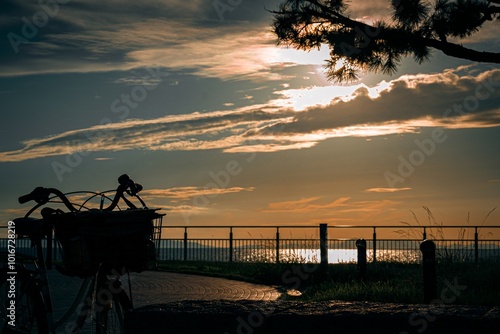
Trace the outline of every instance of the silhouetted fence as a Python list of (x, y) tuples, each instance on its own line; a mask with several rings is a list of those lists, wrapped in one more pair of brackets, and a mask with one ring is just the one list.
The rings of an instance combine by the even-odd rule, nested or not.
[[(253, 226), (164, 226), (158, 252), (159, 260), (259, 262), (318, 262), (322, 260), (320, 230), (319, 226)], [(499, 232), (500, 226), (406, 226), (362, 226), (326, 225), (328, 239), (323, 241), (327, 263), (338, 263), (357, 262), (357, 251), (356, 242), (360, 237), (366, 240), (367, 262), (390, 261), (417, 263), (422, 261), (420, 246), (421, 240), (430, 239), (436, 243), (436, 255), (438, 259), (447, 259), (455, 262), (500, 261), (500, 239), (492, 237)], [(15, 251), (34, 255), (34, 250), (30, 248), (30, 240), (18, 238)], [(259, 237), (239, 237), (235, 235), (250, 234), (250, 230), (268, 235)], [(311, 236), (300, 238), (293, 238), (292, 233), (300, 229), (300, 233)], [(399, 238), (378, 238), (382, 230), (384, 235), (395, 234)], [(0, 250), (6, 250), (7, 239), (0, 239)], [(460, 238), (447, 238), (448, 231), (454, 231)], [(54, 256), (56, 260), (60, 259), (59, 248), (54, 247)], [(336, 238), (339, 233), (352, 235), (352, 238)], [(215, 229), (219, 237), (207, 237), (202, 235), (212, 234)], [(282, 237), (284, 229), (289, 233), (286, 239)]]
[[(209, 261), (261, 262), (321, 262), (321, 239), (318, 227), (308, 226), (191, 226), (164, 226), (158, 256), (162, 260)], [(420, 242), (425, 239), (433, 239), (437, 248), (436, 253), (438, 258), (461, 262), (487, 260), (492, 261), (500, 261), (500, 239), (492, 238), (493, 231), (497, 230), (500, 226), (481, 227), (477, 226), (372, 226), (368, 227), (356, 226), (335, 225), (327, 226), (329, 237), (325, 242), (329, 263), (357, 262), (356, 243), (360, 234), (370, 234), (366, 241), (367, 258), (368, 262), (380, 261), (421, 262)], [(246, 238), (235, 238), (235, 231), (246, 232), (253, 229), (267, 230), (274, 237)], [(199, 234), (209, 229), (227, 230), (227, 238), (191, 238), (190, 234)], [(299, 229), (311, 231), (318, 236), (305, 238), (282, 238), (284, 229), (290, 230)], [(332, 238), (340, 229), (349, 231), (353, 238)], [(396, 233), (400, 238), (378, 238), (377, 233), (382, 230), (387, 234)], [(446, 238), (447, 230), (456, 232), (461, 238)], [(480, 234), (480, 230), (489, 230), (485, 238)], [(180, 237), (169, 237), (170, 235), (179, 234), (179, 230), (184, 231)]]

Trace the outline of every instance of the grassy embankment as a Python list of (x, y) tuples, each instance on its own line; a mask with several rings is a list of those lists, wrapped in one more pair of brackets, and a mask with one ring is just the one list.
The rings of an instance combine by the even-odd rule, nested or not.
[[(160, 270), (216, 276), (276, 286), (284, 290), (295, 289), (302, 292), (301, 297), (292, 297), (306, 301), (333, 300), (387, 302), (400, 303), (423, 303), (422, 267), (418, 264), (405, 264), (393, 262), (368, 263), (368, 278), (366, 282), (361, 282), (358, 277), (356, 264), (336, 264), (328, 266), (328, 274), (326, 278), (321, 273), (318, 266), (313, 264), (287, 263), (278, 264), (268, 263), (234, 263), (183, 261), (160, 262)], [(479, 305), (489, 306), (494, 305), (500, 305), (500, 263), (439, 263), (437, 269), (437, 296), (444, 304)], [(291, 298), (284, 294), (285, 298)]]

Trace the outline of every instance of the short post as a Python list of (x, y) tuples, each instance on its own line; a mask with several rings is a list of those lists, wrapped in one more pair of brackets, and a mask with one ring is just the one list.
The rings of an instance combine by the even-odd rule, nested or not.
[(373, 248), (372, 246), (373, 252), (373, 262), (376, 262), (377, 260), (376, 256), (377, 250), (377, 240), (376, 227), (373, 227)]
[(233, 262), (233, 229), (234, 228), (230, 227), (229, 240), (229, 262)]
[(420, 244), (420, 249), (423, 255), (423, 273), (424, 295), (424, 302), (428, 304), (437, 298), (437, 286), (436, 263), (436, 258), (435, 254), (436, 248), (435, 243), (431, 240), (425, 240)]
[(276, 264), (279, 264), (280, 262), (280, 244), (279, 246), (280, 240), (279, 227), (277, 227), (276, 230)]
[(184, 236), (184, 261), (187, 261), (188, 255), (188, 238), (187, 227), (185, 227)]
[(320, 224), (320, 254), (321, 260), (320, 265), (322, 273), (326, 278), (328, 266), (328, 225), (326, 224)]
[(366, 253), (367, 241), (362, 238), (361, 238), (356, 241), (357, 253), (357, 267), (359, 279), (364, 282), (366, 281), (367, 277), (367, 258)]

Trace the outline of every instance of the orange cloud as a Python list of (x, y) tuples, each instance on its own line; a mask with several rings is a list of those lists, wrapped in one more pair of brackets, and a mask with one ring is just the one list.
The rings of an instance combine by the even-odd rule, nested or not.
[(164, 198), (184, 200), (188, 200), (195, 197), (200, 196), (209, 196), (222, 195), (230, 193), (236, 193), (244, 191), (253, 191), (255, 187), (245, 187), (216, 188), (194, 187), (191, 186), (187, 187), (177, 187), (166, 189), (152, 189), (141, 192), (142, 197), (147, 198)]
[(299, 200), (293, 201), (287, 201), (283, 202), (271, 203), (268, 205), (269, 209), (263, 212), (272, 212), (305, 213), (314, 211), (325, 210), (341, 207), (345, 206), (345, 203), (351, 198), (347, 197), (343, 197), (336, 200), (332, 202), (324, 204), (315, 204), (312, 202), (316, 202), (321, 198), (317, 197), (313, 197), (309, 198), (304, 198)]
[(407, 187), (405, 188), (374, 188), (366, 189), (365, 192), (386, 193), (391, 193), (395, 192), (411, 190), (413, 188), (409, 188)]

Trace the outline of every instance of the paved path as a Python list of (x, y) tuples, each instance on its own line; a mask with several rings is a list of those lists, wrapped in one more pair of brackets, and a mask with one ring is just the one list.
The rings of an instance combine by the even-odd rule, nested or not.
[(150, 272), (137, 273), (131, 274), (131, 281), (133, 298), (135, 307), (151, 304), (156, 304), (176, 301), (191, 300), (242, 300), (265, 301), (276, 300), (280, 295), (278, 291), (272, 287), (225, 279), (203, 276), (162, 272)]
[[(133, 299), (135, 307), (181, 301), (198, 300), (238, 300), (269, 301), (276, 300), (280, 295), (278, 291), (272, 287), (213, 277), (163, 272), (148, 271), (140, 273), (130, 273)], [(64, 276), (53, 270), (48, 272), (54, 310), (56, 319), (60, 318), (65, 312), (74, 299), (82, 283), (81, 279)], [(64, 327), (76, 319), (72, 318), (66, 324), (59, 328), (58, 333), (66, 333)], [(121, 279), (128, 294), (128, 280), (126, 276)], [(88, 323), (82, 333), (92, 333)]]
[[(240, 300), (269, 301), (276, 300), (281, 294), (273, 287), (213, 277), (153, 271), (146, 271), (141, 273), (131, 273), (130, 277), (134, 306), (138, 307), (147, 305), (188, 300)], [(49, 272), (50, 286), (56, 312), (63, 312), (74, 298), (81, 284), (81, 279), (68, 277), (61, 275), (54, 270)], [(121, 279), (128, 294), (128, 284), (126, 276)]]

